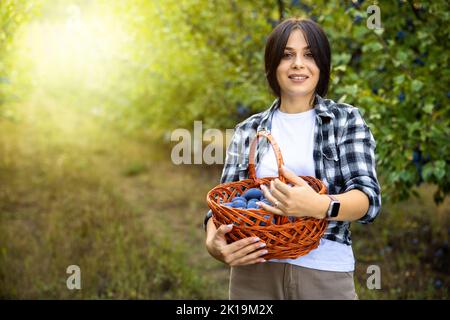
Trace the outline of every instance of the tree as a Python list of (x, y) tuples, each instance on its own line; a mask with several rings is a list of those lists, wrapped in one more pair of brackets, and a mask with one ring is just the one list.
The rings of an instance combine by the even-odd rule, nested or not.
[[(435, 201), (440, 203), (450, 191), (450, 151), (448, 141), (450, 134), (449, 80), (447, 39), (449, 32), (449, 10), (446, 1), (421, 2), (400, 0), (379, 2), (381, 29), (368, 28), (366, 21), (374, 14), (368, 8), (373, 5), (367, 1), (274, 0), (168, 0), (163, 2), (142, 0), (118, 1), (101, 0), (95, 3), (106, 12), (116, 12), (117, 22), (126, 29), (127, 37), (120, 46), (120, 52), (110, 52), (118, 64), (96, 91), (83, 93), (89, 99), (94, 98), (108, 109), (107, 114), (112, 121), (132, 130), (149, 131), (156, 136), (177, 128), (192, 128), (193, 120), (202, 120), (205, 128), (233, 128), (235, 124), (252, 114), (266, 109), (274, 99), (266, 83), (264, 67), (264, 48), (267, 37), (281, 19), (295, 16), (311, 18), (321, 24), (328, 35), (332, 46), (332, 71), (329, 98), (354, 105), (361, 110), (377, 141), (377, 164), (385, 201), (405, 200), (414, 193), (414, 186), (424, 182), (436, 185)], [(11, 75), (11, 59), (7, 59), (8, 47), (19, 24), (30, 14), (29, 5), (41, 2), (10, 0), (0, 2), (2, 24), (6, 26), (0, 34), (0, 99), (5, 100), (7, 83)]]
[(12, 63), (9, 57), (9, 55), (13, 49), (13, 42), (14, 36), (20, 26), (27, 22), (30, 18), (38, 13), (40, 2), (39, 0), (30, 1), (10, 0), (5, 0), (0, 2), (0, 22), (2, 26), (0, 30), (0, 119), (5, 116), (4, 108), (3, 106), (8, 99), (11, 99), (11, 95), (9, 87), (14, 80), (14, 71), (12, 68)]
[(152, 17), (160, 26), (155, 49), (158, 53), (152, 66), (155, 76), (148, 84), (159, 89), (145, 96), (136, 97), (136, 105), (148, 106), (151, 100), (152, 107), (140, 114), (144, 126), (151, 126), (157, 132), (180, 127), (191, 128), (194, 120), (203, 120), (207, 127), (231, 128), (250, 114), (264, 110), (273, 100), (265, 80), (263, 57), (266, 37), (281, 19), (295, 16), (311, 18), (321, 24), (330, 38), (333, 53), (331, 87), (327, 97), (357, 106), (362, 112), (377, 141), (377, 163), (385, 201), (405, 200), (415, 192), (413, 187), (423, 182), (437, 185), (435, 200), (438, 204), (450, 190), (450, 151), (448, 141), (450, 133), (448, 100), (450, 96), (447, 86), (449, 78), (447, 47), (449, 13), (446, 1), (427, 3), (407, 1), (382, 2), (378, 5), (381, 15), (381, 29), (368, 29), (366, 21), (372, 14), (366, 11), (372, 3), (364, 1), (258, 1), (198, 0), (194, 1), (166, 1), (158, 7), (158, 17)]

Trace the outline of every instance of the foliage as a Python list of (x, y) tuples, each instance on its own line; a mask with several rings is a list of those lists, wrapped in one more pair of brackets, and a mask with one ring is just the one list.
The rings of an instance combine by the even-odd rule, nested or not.
[[(328, 97), (360, 107), (377, 141), (377, 163), (385, 201), (407, 199), (414, 191), (414, 186), (427, 182), (439, 186), (434, 198), (439, 203), (450, 190), (450, 152), (447, 141), (450, 135), (448, 93), (447, 85), (449, 78), (447, 51), (445, 40), (448, 34), (448, 9), (445, 0), (427, 3), (400, 1), (379, 3), (382, 29), (372, 30), (366, 26), (368, 2), (316, 1), (278, 1), (275, 6), (272, 1), (208, 1), (204, 0), (151, 2), (140, 0), (124, 1), (99, 1), (96, 5), (97, 12), (121, 17), (117, 24), (122, 33), (116, 33), (116, 28), (110, 28), (118, 43), (104, 64), (95, 63), (94, 73), (70, 84), (59, 76), (53, 91), (56, 95), (71, 86), (77, 93), (73, 98), (74, 103), (99, 109), (106, 119), (128, 131), (146, 131), (158, 136), (180, 127), (191, 129), (194, 120), (202, 120), (204, 128), (233, 128), (237, 122), (268, 107), (272, 100), (264, 75), (263, 52), (267, 36), (282, 17), (298, 16), (312, 18), (322, 25), (329, 36), (333, 51), (331, 88)], [(30, 9), (8, 0), (8, 15), (2, 17), (10, 27), (6, 38), (8, 42), (22, 15)], [(58, 7), (65, 8), (61, 2), (46, 2), (46, 7)], [(71, 70), (67, 78), (77, 79)], [(81, 6), (85, 2), (75, 1)]]
[[(278, 1), (278, 7), (270, 1), (197, 1), (167, 1), (160, 5), (154, 16), (155, 8), (140, 1), (134, 4), (149, 8), (141, 11), (139, 16), (127, 14), (134, 21), (134, 28), (142, 30), (135, 43), (142, 49), (149, 38), (145, 25), (150, 19), (155, 26), (151, 36), (158, 41), (152, 46), (153, 64), (148, 66), (152, 77), (147, 76), (150, 89), (131, 97), (133, 109), (142, 126), (151, 128), (156, 134), (180, 127), (191, 129), (194, 120), (202, 120), (205, 127), (233, 128), (235, 124), (253, 113), (265, 110), (273, 99), (265, 82), (263, 56), (266, 37), (282, 17), (298, 16), (312, 18), (321, 24), (329, 36), (333, 52), (331, 88), (328, 97), (360, 107), (377, 141), (377, 159), (378, 171), (383, 184), (383, 194), (385, 201), (405, 200), (414, 193), (414, 187), (423, 182), (433, 183), (439, 187), (435, 193), (435, 199), (438, 204), (450, 190), (450, 152), (447, 141), (450, 135), (448, 93), (449, 70), (442, 67), (448, 64), (446, 40), (448, 33), (448, 7), (444, 0), (426, 4), (401, 1), (380, 3), (382, 30), (370, 30), (366, 24), (368, 2), (316, 1)], [(137, 60), (145, 59), (145, 52)]]
[(431, 3), (396, 1), (380, 3), (382, 30), (371, 30), (367, 28), (364, 17), (368, 16), (366, 9), (370, 3), (359, 0), (359, 5), (342, 6), (336, 7), (315, 2), (320, 9), (318, 20), (329, 33), (334, 51), (333, 68), (332, 97), (360, 107), (365, 114), (365, 119), (377, 140), (377, 151), (379, 171), (383, 179), (383, 190), (387, 200), (405, 199), (410, 196), (414, 186), (424, 181), (435, 184), (439, 187), (435, 195), (435, 200), (439, 203), (450, 190), (450, 177), (445, 173), (450, 171), (450, 150), (446, 142), (450, 136), (448, 96), (448, 87), (449, 73), (448, 69), (440, 67), (449, 64), (445, 39), (448, 37), (448, 25), (449, 17), (448, 6), (445, 1), (435, 1)]
[(14, 36), (20, 27), (26, 23), (39, 13), (39, 0), (32, 1), (10, 0), (5, 0), (0, 2), (0, 22), (2, 27), (0, 30), (0, 119), (8, 115), (3, 106), (8, 100), (14, 99), (9, 90), (9, 86), (16, 80), (17, 74), (13, 67), (13, 62), (11, 59), (11, 54), (14, 48), (13, 43)]

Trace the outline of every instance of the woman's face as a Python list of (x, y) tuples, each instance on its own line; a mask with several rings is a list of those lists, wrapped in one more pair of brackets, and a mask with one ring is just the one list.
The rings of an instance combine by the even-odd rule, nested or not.
[(278, 83), (280, 87), (282, 96), (287, 96), (286, 95), (294, 97), (299, 96), (312, 96), (318, 83), (319, 79), (320, 71), (314, 60), (302, 31), (298, 29), (296, 29), (291, 32), (282, 58), (276, 72)]

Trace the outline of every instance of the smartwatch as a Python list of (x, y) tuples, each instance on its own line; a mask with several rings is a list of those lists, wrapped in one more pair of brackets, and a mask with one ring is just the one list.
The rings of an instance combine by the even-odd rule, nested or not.
[(335, 197), (331, 195), (327, 195), (331, 200), (327, 213), (327, 218), (333, 218), (338, 216), (339, 211), (340, 207), (340, 203), (338, 199)]
[(206, 232), (206, 228), (208, 220), (212, 217), (212, 210), (209, 210), (205, 217), (203, 222), (203, 226)]

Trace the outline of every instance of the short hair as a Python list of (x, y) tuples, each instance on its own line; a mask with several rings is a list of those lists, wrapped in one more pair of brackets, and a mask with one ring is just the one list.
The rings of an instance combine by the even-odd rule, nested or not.
[(331, 51), (328, 39), (325, 33), (319, 24), (309, 19), (289, 18), (278, 24), (273, 30), (267, 39), (265, 50), (265, 68), (267, 81), (272, 91), (277, 97), (281, 98), (281, 91), (277, 79), (276, 71), (283, 56), (285, 47), (288, 41), (290, 35), (293, 30), (298, 29), (302, 31), (306, 41), (309, 46), (315, 62), (320, 71), (319, 80), (314, 92), (323, 97), (327, 94), (330, 77), (331, 61)]

